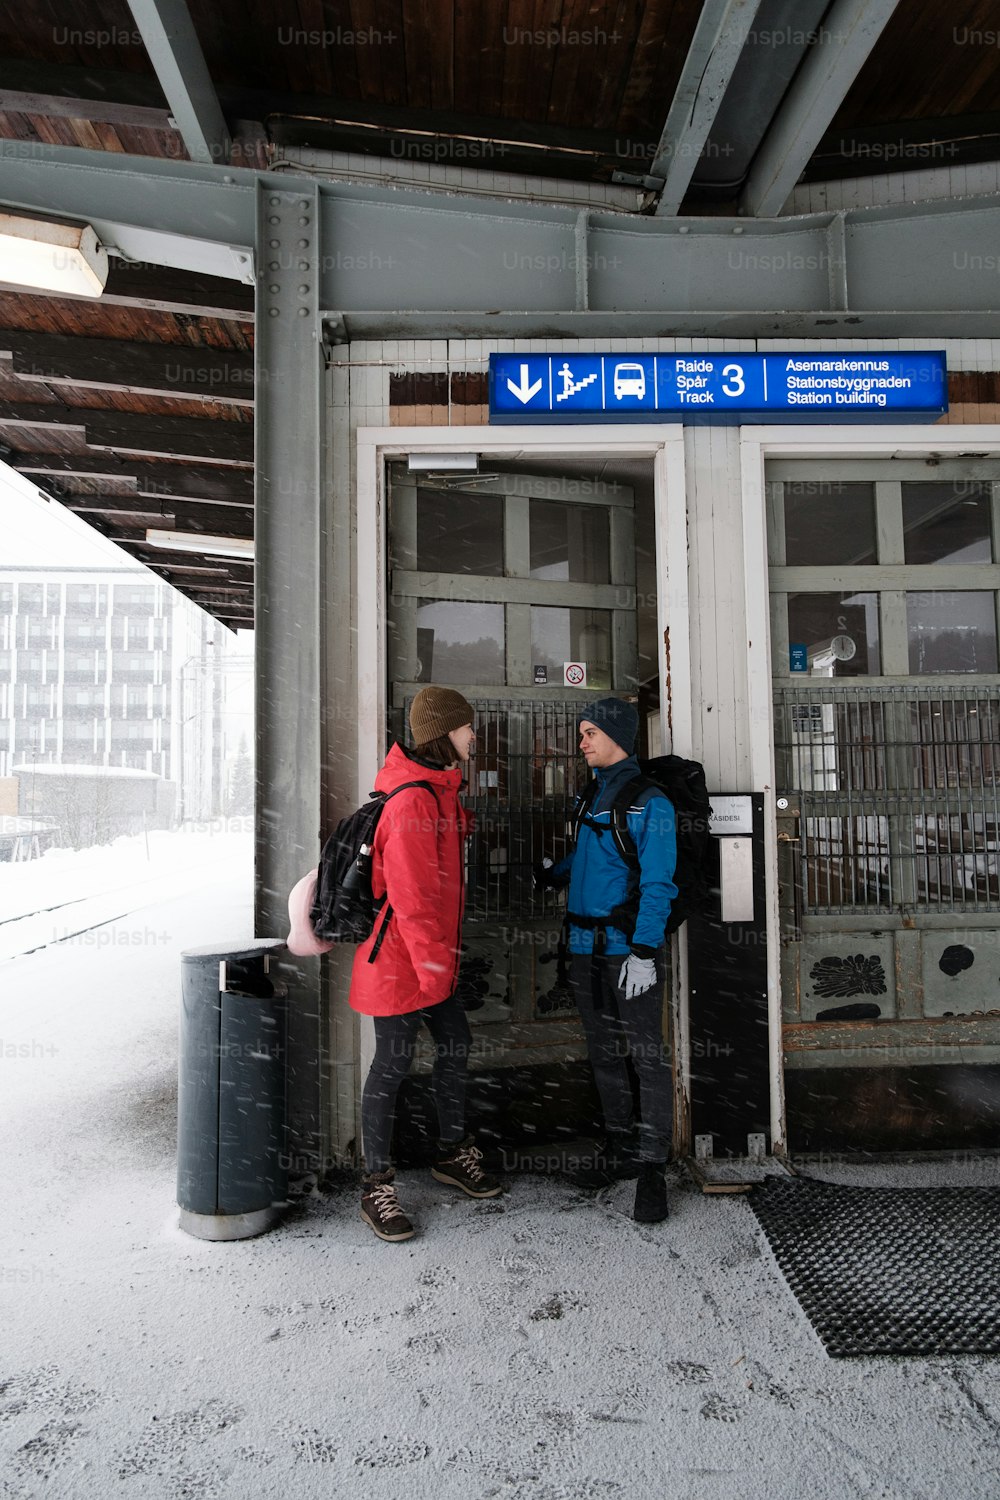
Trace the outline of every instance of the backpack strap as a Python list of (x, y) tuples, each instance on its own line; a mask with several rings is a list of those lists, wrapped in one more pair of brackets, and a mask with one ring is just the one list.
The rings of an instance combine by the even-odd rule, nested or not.
[(657, 795), (666, 796), (662, 786), (651, 777), (641, 773), (629, 780), (617, 795), (612, 805), (609, 824), (601, 824), (589, 815), (589, 809), (597, 795), (597, 782), (593, 779), (578, 799), (574, 809), (572, 831), (574, 845), (578, 838), (580, 825), (585, 824), (599, 835), (610, 831), (617, 851), (631, 873), (638, 874), (640, 866), (635, 842), (628, 827), (627, 816), (630, 811), (640, 811), (650, 796)]
[(627, 818), (629, 811), (639, 811), (651, 795), (662, 794), (662, 788), (649, 777), (641, 774), (630, 779), (617, 795), (612, 806), (609, 824), (603, 825), (587, 818), (588, 825), (599, 833), (610, 831), (618, 853), (632, 874), (639, 874), (639, 862), (636, 845), (628, 826)]
[(581, 825), (587, 817), (589, 810), (598, 792), (598, 784), (595, 778), (591, 778), (584, 790), (578, 796), (573, 810), (571, 831), (574, 848), (578, 840)]
[(412, 788), (424, 788), (433, 794), (437, 802), (435, 786), (427, 780), (416, 780), (401, 784), (388, 793), (373, 791), (372, 797), (381, 799), (383, 804), (402, 791)]

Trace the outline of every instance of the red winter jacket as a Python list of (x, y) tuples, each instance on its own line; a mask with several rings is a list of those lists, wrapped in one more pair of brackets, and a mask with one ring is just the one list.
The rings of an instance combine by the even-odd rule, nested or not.
[(388, 792), (407, 781), (426, 780), (435, 787), (436, 807), (431, 793), (421, 787), (402, 792), (387, 802), (377, 824), (373, 852), (372, 885), (376, 899), (386, 892), (392, 913), (374, 964), (367, 961), (385, 921), (379, 914), (372, 934), (355, 953), (349, 1002), (353, 1009), (367, 1015), (403, 1014), (439, 1003), (452, 994), (457, 983), (464, 904), (464, 844), (469, 822), (458, 796), (462, 778), (460, 769), (432, 768), (412, 759), (397, 745), (393, 745), (375, 781), (375, 791)]

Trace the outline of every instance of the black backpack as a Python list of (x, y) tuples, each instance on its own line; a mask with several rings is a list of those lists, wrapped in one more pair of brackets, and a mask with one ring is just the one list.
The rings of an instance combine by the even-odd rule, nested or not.
[[(424, 788), (433, 796), (437, 812), (437, 798), (433, 785), (424, 779), (402, 784), (389, 793), (373, 792), (370, 800), (340, 822), (323, 847), (320, 859), (314, 902), (310, 910), (310, 919), (316, 936), (329, 942), (361, 943), (371, 935), (378, 914), (386, 904), (385, 896), (376, 901), (372, 891), (372, 851), (377, 824), (387, 801), (400, 792), (412, 787)], [(378, 939), (368, 961), (374, 962), (392, 912), (388, 906)]]
[(628, 829), (626, 812), (645, 793), (663, 793), (674, 807), (677, 848), (677, 861), (674, 879), (678, 892), (673, 902), (665, 930), (666, 936), (677, 930), (690, 915), (707, 907), (710, 890), (708, 871), (710, 802), (702, 765), (672, 754), (639, 761), (640, 775), (628, 781), (617, 796), (611, 810), (610, 825), (601, 825), (589, 818), (589, 809), (598, 793), (597, 779), (592, 779), (577, 802), (573, 816), (572, 838), (575, 843), (582, 821), (599, 833), (610, 830), (619, 854), (635, 879), (635, 889), (623, 906), (615, 911), (627, 924), (621, 929), (631, 936), (627, 923), (630, 915), (633, 928), (638, 908), (638, 884), (639, 862), (635, 843)]

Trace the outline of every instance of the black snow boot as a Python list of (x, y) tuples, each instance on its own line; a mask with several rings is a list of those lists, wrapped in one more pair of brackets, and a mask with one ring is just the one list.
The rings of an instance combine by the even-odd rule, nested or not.
[(411, 1238), (415, 1233), (414, 1227), (399, 1205), (394, 1184), (394, 1169), (390, 1168), (383, 1172), (366, 1174), (362, 1179), (361, 1217), (379, 1238), (388, 1242), (402, 1241)]
[(667, 1219), (668, 1213), (664, 1163), (654, 1163), (644, 1162), (640, 1164), (633, 1214), (634, 1221), (645, 1223), (657, 1223)]
[(597, 1140), (589, 1153), (580, 1156), (577, 1167), (570, 1172), (571, 1179), (576, 1186), (587, 1188), (602, 1188), (616, 1181), (636, 1177), (639, 1171), (634, 1132), (607, 1131), (605, 1135)]

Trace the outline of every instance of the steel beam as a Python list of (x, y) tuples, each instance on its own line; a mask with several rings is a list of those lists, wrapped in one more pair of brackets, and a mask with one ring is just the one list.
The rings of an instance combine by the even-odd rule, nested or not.
[(660, 192), (656, 215), (671, 216), (678, 212), (743, 49), (761, 0), (705, 0), (645, 185)]
[(573, 206), (496, 200), (234, 170), (221, 174), (205, 167), (4, 141), (0, 146), (0, 200), (14, 206), (155, 226), (169, 236), (216, 234), (221, 242), (254, 244), (251, 206), (258, 187), (317, 198), (322, 255), (316, 271), (320, 310), (341, 316), (351, 336), (418, 337), (613, 336), (980, 337), (1000, 335), (996, 247), (1000, 240), (1000, 195), (778, 219), (661, 219), (599, 210), (581, 216)]
[[(321, 534), (325, 505), (320, 482), (323, 357), (320, 339), (319, 294), (323, 239), (318, 184), (292, 185), (277, 177), (260, 181), (258, 204), (259, 275), (255, 353), (257, 405), (255, 464), (256, 816), (256, 931), (277, 937), (287, 932), (287, 893), (318, 858), (321, 799), (321, 734), (323, 727), (320, 669), (326, 619), (321, 575)], [(300, 1003), (289, 1005), (289, 1067), (296, 1084), (291, 1125), (295, 1150), (323, 1154), (324, 1116), (321, 1076), (325, 1050), (314, 963), (289, 959), (287, 977)], [(330, 651), (350, 651), (348, 641), (328, 642)]]
[(798, 72), (753, 162), (740, 205), (745, 214), (764, 218), (779, 213), (860, 70), (898, 5), (899, 0), (836, 0), (822, 21), (820, 34)]
[[(254, 245), (256, 171), (233, 168), (222, 171), (197, 163), (184, 163), (164, 158), (138, 158), (115, 153), (48, 146), (38, 142), (6, 140), (0, 144), (0, 197), (13, 204), (35, 204), (39, 209), (93, 223), (106, 247), (129, 237), (118, 233), (119, 226), (139, 230), (141, 236), (162, 236), (163, 257), (156, 254), (156, 244), (145, 241), (145, 253), (133, 258), (173, 266), (176, 260), (165, 257), (179, 240), (250, 249)], [(236, 280), (235, 263), (225, 269)]]
[(185, 0), (127, 0), (178, 129), (192, 161), (221, 165), (229, 161), (231, 140), (196, 32)]

